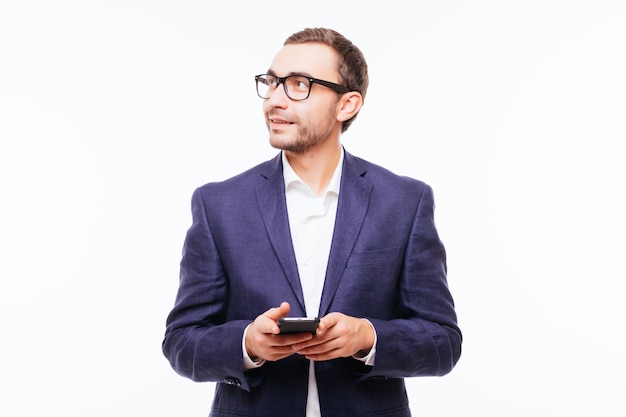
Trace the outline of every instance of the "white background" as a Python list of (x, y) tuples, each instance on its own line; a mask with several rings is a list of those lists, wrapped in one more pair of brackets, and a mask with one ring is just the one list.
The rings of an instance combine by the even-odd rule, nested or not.
[(370, 65), (371, 85), (363, 111), (343, 139), (347, 150), (405, 175), (420, 178), (433, 186), (437, 205), (436, 220), (449, 257), (449, 278), (465, 339), (462, 359), (450, 375), (407, 380), (413, 412), (417, 416), (625, 416), (624, 302), (626, 211), (626, 14), (623, 1), (361, 1), (273, 2), (147, 1), (3, 1), (0, 5), (0, 405), (1, 416), (207, 416), (215, 385), (194, 383), (174, 374), (160, 350), (166, 316), (174, 301), (182, 242), (190, 220), (190, 194), (198, 185), (228, 177), (277, 154), (269, 145), (252, 76), (265, 71), (287, 35), (306, 27), (327, 26), (339, 30), (362, 49)]

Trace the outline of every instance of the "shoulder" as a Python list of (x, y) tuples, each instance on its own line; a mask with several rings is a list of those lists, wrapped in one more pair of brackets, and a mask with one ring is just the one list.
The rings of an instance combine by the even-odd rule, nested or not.
[(367, 191), (370, 196), (370, 206), (375, 213), (388, 213), (390, 209), (397, 216), (400, 212), (409, 213), (419, 213), (423, 216), (432, 216), (435, 204), (435, 200), (432, 187), (423, 181), (412, 177), (399, 175), (384, 167), (357, 157), (350, 156), (344, 168), (352, 172), (350, 181), (344, 184), (348, 187), (355, 186)]
[(418, 179), (407, 176), (399, 175), (388, 169), (379, 165), (356, 156), (350, 154), (346, 152), (345, 160), (346, 162), (345, 166), (348, 170), (352, 170), (359, 177), (371, 184), (376, 189), (386, 189), (390, 191), (402, 192), (403, 191), (412, 193), (419, 192), (425, 192), (433, 193), (430, 185)]
[(268, 179), (277, 175), (282, 175), (282, 165), (280, 155), (257, 165), (228, 179), (221, 181), (210, 182), (200, 186), (194, 191), (194, 196), (201, 195), (205, 197), (228, 197), (232, 195), (244, 195), (251, 191), (253, 195), (254, 189), (260, 185), (266, 183)]

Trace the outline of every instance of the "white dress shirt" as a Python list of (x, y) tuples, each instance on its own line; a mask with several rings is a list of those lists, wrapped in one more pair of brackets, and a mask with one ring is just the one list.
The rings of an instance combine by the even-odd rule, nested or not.
[[(317, 197), (311, 190), (297, 175), (291, 167), (283, 152), (283, 171), (290, 230), (305, 302), (307, 317), (317, 317), (322, 293), (332, 238), (337, 208), (343, 157), (343, 151), (339, 163), (325, 192)], [(310, 363), (306, 417), (320, 417), (321, 414), (313, 360)]]
[[(304, 297), (306, 312), (308, 317), (316, 317), (319, 313), (319, 309), (333, 233), (337, 208), (344, 153), (342, 148), (340, 159), (326, 191), (319, 196), (315, 195), (307, 184), (302, 181), (291, 167), (284, 153), (282, 157), (286, 199), (291, 236)], [(321, 417), (318, 392), (314, 369), (314, 362), (310, 361), (306, 417)], [(261, 366), (265, 361), (253, 362), (246, 353), (244, 332), (243, 348), (245, 369)], [(374, 365), (375, 345), (366, 357), (356, 359), (364, 362), (369, 365)]]

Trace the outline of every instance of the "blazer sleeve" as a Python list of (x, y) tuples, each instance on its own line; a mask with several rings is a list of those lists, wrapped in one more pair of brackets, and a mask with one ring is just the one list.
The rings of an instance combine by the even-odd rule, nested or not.
[(450, 372), (460, 358), (462, 338), (461, 332), (458, 326), (454, 303), (447, 282), (446, 252), (436, 230), (434, 219), (434, 201), (432, 189), (424, 184), (423, 191), (416, 210), (404, 257), (399, 284), (398, 312), (397, 319), (388, 320), (370, 319), (376, 329), (378, 339), (375, 364), (368, 376), (377, 375), (385, 377), (440, 376)]
[(241, 320), (226, 321), (229, 287), (206, 214), (205, 205), (200, 190), (195, 190), (192, 199), (192, 224), (186, 235), (180, 268), (180, 282), (175, 304), (167, 318), (165, 335), (162, 345), (163, 352), (174, 370), (181, 375), (198, 382), (225, 382), (248, 390), (249, 386), (244, 373), (243, 364), (242, 340), (244, 329), (251, 321)]

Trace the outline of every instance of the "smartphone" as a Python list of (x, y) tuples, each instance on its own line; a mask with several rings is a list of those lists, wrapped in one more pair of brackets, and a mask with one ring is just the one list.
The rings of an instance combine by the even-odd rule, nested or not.
[(299, 317), (284, 317), (278, 319), (278, 325), (281, 330), (281, 334), (284, 333), (301, 333), (306, 332), (315, 333), (319, 322), (320, 321), (318, 317), (313, 318)]

